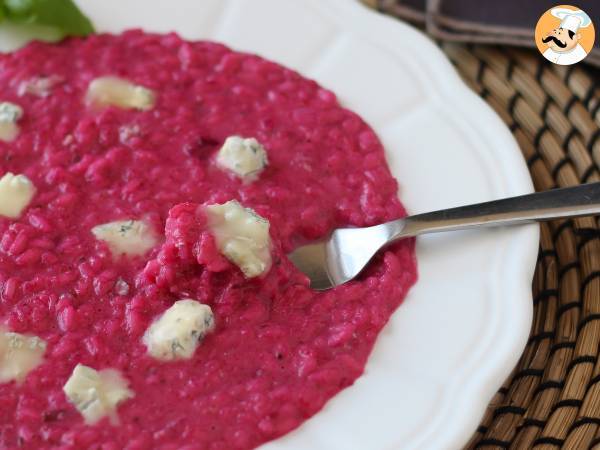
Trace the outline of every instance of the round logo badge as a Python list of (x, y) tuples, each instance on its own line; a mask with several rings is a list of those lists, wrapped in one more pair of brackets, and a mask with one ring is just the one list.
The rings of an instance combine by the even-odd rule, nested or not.
[(546, 11), (540, 18), (535, 29), (535, 42), (538, 49), (547, 60), (560, 65), (571, 65), (582, 61), (593, 48), (595, 36), (595, 29), (590, 17), (582, 10), (575, 6), (567, 5), (559, 5)]

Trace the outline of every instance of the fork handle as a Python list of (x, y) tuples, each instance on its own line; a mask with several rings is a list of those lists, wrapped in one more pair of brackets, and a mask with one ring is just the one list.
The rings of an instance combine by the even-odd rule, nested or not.
[(418, 235), (427, 233), (468, 229), (474, 227), (488, 227), (536, 222), (560, 218), (586, 216), (600, 214), (600, 182), (552, 190), (493, 201), (431, 212), (407, 217), (394, 235), (393, 239)]

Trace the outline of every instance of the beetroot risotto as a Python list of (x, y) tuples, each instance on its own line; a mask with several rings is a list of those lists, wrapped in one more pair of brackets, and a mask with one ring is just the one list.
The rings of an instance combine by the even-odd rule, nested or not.
[(152, 35), (133, 30), (120, 36), (99, 35), (84, 39), (69, 39), (57, 45), (34, 43), (0, 60), (0, 449), (211, 449), (249, 449), (288, 432), (319, 411), (330, 398), (360, 377), (378, 334), (417, 278), (413, 240), (398, 243), (380, 255), (359, 279), (327, 292), (316, 292), (284, 256), (300, 244), (325, 236), (335, 227), (372, 225), (405, 215), (379, 139), (361, 118), (340, 106), (333, 93), (277, 64), (209, 42), (186, 42), (174, 35)]

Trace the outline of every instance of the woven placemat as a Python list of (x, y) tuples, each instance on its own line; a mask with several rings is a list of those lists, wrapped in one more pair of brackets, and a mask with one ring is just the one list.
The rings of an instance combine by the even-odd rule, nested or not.
[[(492, 400), (479, 427), (466, 448), (555, 449), (600, 449), (600, 362), (598, 358), (600, 338), (600, 229), (595, 217), (542, 223), (540, 249), (533, 283), (534, 319), (528, 344), (512, 374)], [(511, 129), (525, 157), (537, 191), (600, 180), (600, 89), (598, 73), (582, 65), (563, 67), (550, 64), (536, 52), (516, 49), (440, 42), (440, 46), (455, 65), (465, 82), (493, 108)], [(394, 14), (393, 2), (365, 1)]]
[[(600, 332), (600, 231), (595, 217), (542, 223), (540, 249), (533, 285), (534, 311), (533, 325), (527, 347), (512, 375), (492, 400), (482, 422), (467, 448), (561, 448), (575, 449), (600, 448), (600, 364), (598, 360)], [(581, 66), (565, 68), (550, 64), (536, 53), (514, 49), (441, 43), (441, 47), (453, 62), (466, 82), (488, 102), (512, 130), (527, 161), (536, 189), (544, 190), (600, 180), (600, 92), (593, 75)]]

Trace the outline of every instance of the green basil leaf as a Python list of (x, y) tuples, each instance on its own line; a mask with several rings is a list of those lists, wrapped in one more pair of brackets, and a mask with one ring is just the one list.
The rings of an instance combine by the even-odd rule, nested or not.
[(11, 18), (21, 18), (25, 19), (30, 13), (33, 4), (33, 0), (4, 0), (6, 10)]
[(4, 11), (8, 20), (15, 23), (32, 24), (48, 26), (53, 27), (61, 31), (64, 35), (85, 36), (94, 32), (93, 25), (86, 16), (82, 14), (72, 0), (4, 0)]

